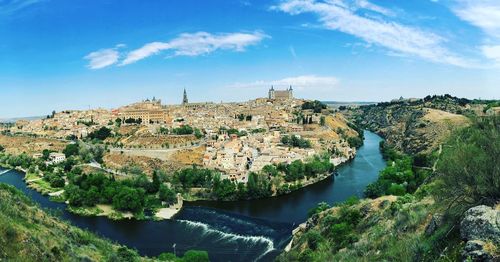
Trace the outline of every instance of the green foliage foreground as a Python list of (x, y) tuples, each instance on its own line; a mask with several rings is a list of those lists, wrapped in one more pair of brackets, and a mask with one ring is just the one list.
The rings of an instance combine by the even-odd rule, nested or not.
[(45, 212), (35, 203), (21, 192), (12, 186), (0, 183), (0, 261), (107, 261), (118, 262), (153, 261), (196, 262), (209, 262), (208, 252), (191, 250), (186, 252), (183, 257), (177, 257), (173, 254), (165, 253), (156, 258), (141, 257), (136, 251), (99, 237), (87, 231), (78, 228), (58, 219), (54, 216)]
[[(366, 195), (377, 199), (364, 199), (359, 202), (351, 200), (330, 209), (327, 203), (322, 203), (310, 211), (309, 229), (298, 232), (291, 251), (280, 256), (277, 261), (462, 261), (461, 253), (465, 245), (459, 234), (460, 224), (464, 211), (473, 206), (482, 205), (495, 206), (500, 200), (500, 117), (476, 118), (470, 126), (454, 132), (443, 146), (441, 154), (437, 151), (430, 155), (404, 156), (382, 144), (383, 153), (388, 162), (388, 167), (381, 172), (378, 180), (367, 188)], [(439, 218), (435, 228), (429, 226), (435, 218)], [(436, 170), (432, 172), (434, 165)]]

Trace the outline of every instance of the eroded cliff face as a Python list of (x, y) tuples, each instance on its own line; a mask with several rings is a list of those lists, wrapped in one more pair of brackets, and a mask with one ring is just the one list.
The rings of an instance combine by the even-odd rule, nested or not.
[(388, 103), (380, 103), (376, 105), (365, 106), (349, 111), (345, 113), (350, 119), (363, 127), (378, 133), (386, 139), (386, 143), (397, 150), (409, 154), (414, 154), (423, 152), (427, 153), (437, 148), (438, 146), (454, 129), (462, 127), (469, 123), (469, 119), (461, 113), (468, 112), (469, 105), (461, 105), (456, 99), (450, 98), (443, 98), (441, 99), (423, 99), (408, 101), (399, 101)]

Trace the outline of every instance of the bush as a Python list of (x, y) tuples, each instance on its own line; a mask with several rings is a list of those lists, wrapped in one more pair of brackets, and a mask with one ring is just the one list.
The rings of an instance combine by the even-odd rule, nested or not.
[(472, 125), (454, 133), (443, 147), (443, 151), (437, 166), (437, 171), (439, 178), (442, 182), (438, 191), (437, 198), (444, 201), (451, 207), (450, 213), (456, 215), (460, 214), (469, 208), (480, 204), (493, 205), (500, 199), (500, 170), (499, 166), (500, 160), (500, 116), (494, 116), (475, 119)]
[(174, 134), (179, 135), (188, 135), (193, 134), (194, 130), (191, 126), (187, 125), (185, 125), (178, 128), (174, 128), (172, 131)]
[(88, 137), (90, 139), (104, 140), (109, 137), (111, 136), (111, 130), (105, 127), (101, 127), (101, 128), (89, 134)]
[(209, 259), (208, 253), (205, 251), (188, 250), (184, 255), (182, 259), (183, 262), (207, 262), (211, 261)]
[(164, 185), (161, 185), (159, 191), (159, 199), (167, 203), (167, 205), (171, 205), (177, 203), (177, 200), (176, 193), (168, 187)]
[(294, 135), (290, 136), (286, 135), (281, 138), (281, 142), (285, 145), (287, 145), (291, 147), (305, 148), (309, 148), (311, 147), (311, 143), (309, 140), (301, 138), (301, 137)]
[(320, 202), (316, 207), (309, 210), (308, 213), (308, 217), (311, 217), (315, 215), (324, 211), (325, 211), (330, 208), (330, 205), (325, 202)]
[(348, 143), (350, 147), (353, 147), (358, 148), (362, 146), (363, 145), (363, 141), (362, 138), (358, 137), (349, 137), (347, 140)]
[(321, 113), (322, 110), (327, 108), (327, 105), (317, 100), (313, 100), (315, 101), (307, 101), (303, 104), (302, 105), (302, 109), (305, 110), (313, 110), (315, 114), (316, 113)]
[(387, 194), (391, 195), (400, 196), (404, 195), (406, 192), (406, 190), (404, 186), (397, 184), (392, 184), (389, 188), (388, 187)]
[(304, 236), (307, 242), (309, 248), (314, 251), (318, 248), (319, 244), (323, 241), (323, 238), (318, 231), (314, 230), (309, 230)]
[(78, 144), (68, 144), (64, 150), (63, 151), (64, 155), (65, 153), (66, 158), (69, 158), (71, 156), (77, 156), (79, 152), (79, 148)]

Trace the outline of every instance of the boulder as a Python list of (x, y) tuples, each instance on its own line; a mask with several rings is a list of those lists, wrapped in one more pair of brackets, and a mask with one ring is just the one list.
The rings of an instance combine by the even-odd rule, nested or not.
[(486, 251), (485, 251), (484, 247), (486, 243), (480, 240), (472, 240), (467, 242), (462, 253), (463, 262), (464, 261), (468, 261), (487, 262), (494, 261), (494, 260), (493, 256)]
[(462, 239), (467, 240), (488, 240), (500, 246), (500, 212), (488, 206), (482, 205), (481, 206), (477, 206), (470, 209), (466, 212), (460, 226), (460, 231)]

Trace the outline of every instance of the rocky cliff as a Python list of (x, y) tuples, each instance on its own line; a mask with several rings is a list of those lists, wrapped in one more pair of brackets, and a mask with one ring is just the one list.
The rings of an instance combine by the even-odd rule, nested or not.
[(378, 133), (384, 137), (388, 145), (402, 152), (409, 154), (414, 154), (422, 152), (429, 152), (436, 148), (453, 130), (468, 124), (469, 120), (464, 114), (468, 113), (472, 114), (471, 107), (466, 99), (460, 99), (447, 96), (435, 96), (422, 99), (408, 100), (399, 100), (387, 103), (380, 103), (376, 105), (372, 105), (364, 106), (344, 112), (348, 117), (359, 125), (363, 127)]

